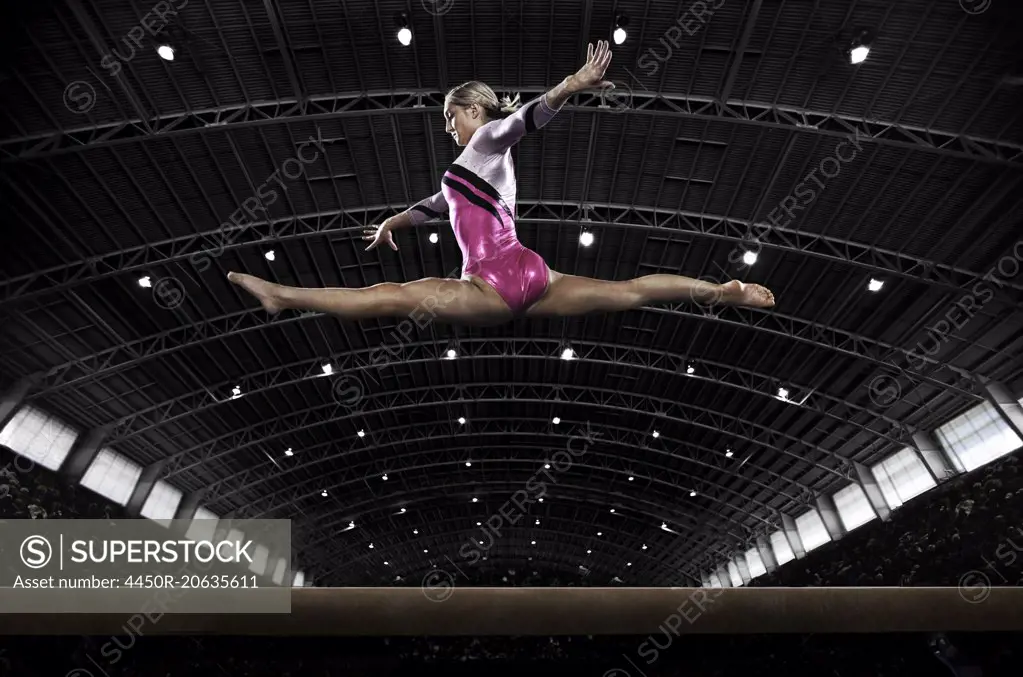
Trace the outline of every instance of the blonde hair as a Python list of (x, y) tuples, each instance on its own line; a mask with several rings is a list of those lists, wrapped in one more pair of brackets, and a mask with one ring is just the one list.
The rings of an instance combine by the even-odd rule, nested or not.
[(485, 83), (478, 81), (468, 81), (451, 89), (446, 95), (446, 99), (457, 106), (466, 107), (473, 104), (481, 105), (489, 119), (500, 119), (512, 114), (521, 106), (519, 93), (515, 95), (514, 99), (508, 96), (504, 96), (499, 99), (494, 91)]

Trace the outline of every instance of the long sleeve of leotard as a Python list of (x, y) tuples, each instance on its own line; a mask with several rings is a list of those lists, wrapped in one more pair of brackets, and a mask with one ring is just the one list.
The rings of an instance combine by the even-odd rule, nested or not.
[(448, 209), (448, 205), (441, 191), (420, 201), (407, 210), (410, 219), (415, 226), (430, 220), (443, 218)]
[(493, 153), (502, 152), (516, 143), (526, 134), (534, 131), (546, 125), (556, 114), (561, 108), (555, 109), (548, 104), (546, 93), (539, 97), (529, 102), (508, 117), (493, 121), (480, 128), (476, 133), (479, 139), (474, 138), (478, 150), (485, 153)]

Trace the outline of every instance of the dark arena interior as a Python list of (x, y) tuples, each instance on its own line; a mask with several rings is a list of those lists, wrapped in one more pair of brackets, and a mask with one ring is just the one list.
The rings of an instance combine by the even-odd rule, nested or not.
[[(0, 10), (0, 577), (0, 676), (222, 675), (574, 674), (595, 677), (1021, 675), (1023, 649), (1023, 117), (1023, 5), (1013, 0), (10, 0)], [(254, 545), (255, 558), (220, 564), (224, 589), (162, 590), (23, 590), (25, 576), (41, 576), (21, 534), (46, 528), (74, 539), (90, 529), (137, 529), (190, 543)], [(246, 611), (261, 594), (290, 604), (286, 613)], [(252, 534), (286, 526), (287, 543)]]

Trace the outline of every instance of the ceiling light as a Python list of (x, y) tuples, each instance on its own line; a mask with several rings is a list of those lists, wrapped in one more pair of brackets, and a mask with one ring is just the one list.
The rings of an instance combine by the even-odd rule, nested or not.
[(870, 51), (870, 48), (874, 38), (873, 31), (864, 27), (858, 31), (848, 45), (847, 52), (851, 64), (858, 64), (865, 61)]
[(613, 508), (611, 508), (610, 511), (611, 514), (615, 513), (615, 509)]
[(268, 250), (270, 251), (265, 252), (264, 257), (269, 261), (274, 261), (275, 259), (275, 252), (272, 250)]
[(733, 456), (733, 452), (729, 449), (727, 449), (725, 454), (726, 458), (730, 458)]
[(465, 464), (466, 467), (471, 467), (472, 464), (471, 461), (466, 461)]
[(428, 553), (428, 549), (424, 549), (423, 551), (424, 553)]
[(368, 547), (370, 548), (368, 549), (373, 549), (374, 547), (374, 546), (371, 542)]
[(594, 238), (593, 234), (587, 231), (583, 231), (580, 235), (579, 240), (580, 244), (585, 247), (588, 247), (593, 244)]
[(406, 508), (402, 507), (399, 512), (402, 514), (406, 513)]
[(383, 481), (387, 481), (388, 480), (388, 476), (386, 473), (382, 475), (382, 479)]
[(883, 281), (872, 278), (868, 284), (868, 290), (872, 292), (876, 292), (881, 290), (884, 284)]
[(138, 283), (140, 287), (147, 288), (151, 288), (151, 280), (149, 276), (145, 276), (138, 279)]
[(389, 565), (389, 562), (388, 561), (384, 561), (383, 564), (385, 565)]
[(466, 423), (466, 419), (463, 417), (459, 417), (458, 422), (463, 425)]
[(289, 457), (292, 456), (293, 456), (293, 452), (292, 448), (289, 448), (284, 451), (285, 455)]
[(329, 375), (333, 373), (333, 369), (332, 365), (328, 363), (322, 366), (322, 370), (324, 375)]
[(615, 29), (613, 33), (613, 38), (616, 45), (620, 45), (624, 43), (627, 38), (627, 34), (626, 29), (629, 23), (628, 18), (624, 15), (618, 15), (615, 24)]
[(544, 465), (544, 469), (550, 469), (551, 465), (548, 463)]
[(403, 46), (407, 46), (411, 43), (412, 37), (412, 33), (409, 27), (409, 22), (407, 17), (403, 12), (395, 16), (395, 24), (398, 28), (397, 35), (398, 40)]
[(476, 524), (476, 526), (481, 526), (481, 522), (479, 521), (477, 521)]
[(453, 349), (449, 349), (446, 354), (447, 359), (452, 359), (450, 360), (456, 359), (457, 355), (457, 351)]
[(552, 419), (552, 423), (555, 425), (556, 425), (560, 424), (561, 420), (559, 416), (558, 418), (557, 416)]
[(474, 503), (478, 502), (478, 498), (473, 496), (472, 501)]
[(414, 535), (418, 535), (418, 529), (413, 529), (413, 533)]
[(652, 435), (654, 438), (658, 438), (660, 435), (659, 431), (655, 431), (657, 430), (653, 431)]
[(354, 529), (355, 527), (355, 525), (354, 521), (350, 521), (348, 527), (350, 529)]
[(647, 549), (647, 545), (645, 544), (642, 545), (642, 550), (646, 550)]
[(758, 256), (756, 252), (752, 251), (746, 251), (743, 255), (743, 262), (747, 265), (752, 265), (756, 263)]
[(166, 45), (160, 45), (157, 49), (158, 55), (165, 60), (170, 61), (174, 60), (175, 51), (172, 46)]
[(597, 535), (598, 537), (602, 536), (602, 532), (599, 532), (598, 530)]
[(630, 563), (629, 561), (626, 566), (629, 567), (633, 566), (632, 565), (631, 561)]
[(698, 493), (694, 490), (689, 493), (690, 497), (695, 497), (697, 494)]
[(358, 437), (362, 438), (366, 435), (364, 430), (359, 430), (357, 433)]
[(779, 388), (778, 391), (777, 397), (784, 400), (788, 398), (789, 394), (788, 390), (784, 388)]
[(574, 352), (571, 348), (567, 348), (563, 350), (561, 355), (561, 359), (566, 360), (570, 360), (574, 358)]
[(538, 519), (536, 519), (535, 522), (536, 525), (539, 525), (540, 524), (540, 520)]
[(689, 365), (688, 367), (687, 365), (686, 373), (691, 375), (695, 372), (695, 368), (691, 365)]
[(439, 241), (439, 237), (438, 233), (433, 232), (435, 233), (430, 233), (429, 238), (430, 242), (435, 244)]
[(587, 554), (591, 554), (592, 552), (593, 551), (588, 549), (586, 552)]
[(534, 539), (532, 542), (531, 540), (531, 545), (536, 545), (536, 541)]
[(541, 497), (537, 500), (541, 503), (543, 503), (545, 498)]
[(232, 390), (232, 398), (237, 398), (241, 396), (241, 391), (240, 386), (236, 385)]
[(326, 490), (322, 490), (321, 492), (321, 496), (326, 497), (328, 496), (328, 492)]

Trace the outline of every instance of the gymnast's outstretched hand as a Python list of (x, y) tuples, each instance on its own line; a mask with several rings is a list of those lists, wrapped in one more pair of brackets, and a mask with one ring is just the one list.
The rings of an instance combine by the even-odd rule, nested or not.
[(375, 248), (385, 241), (395, 252), (398, 248), (393, 239), (392, 230), (387, 221), (383, 223), (375, 228), (368, 228), (364, 230), (363, 240), (371, 240), (371, 243), (367, 246), (365, 252)]
[(612, 54), (609, 48), (609, 41), (599, 40), (595, 48), (592, 42), (588, 44), (587, 55), (587, 62), (574, 74), (568, 78), (571, 88), (577, 91), (595, 88), (614, 88), (614, 82), (602, 79), (610, 63)]

